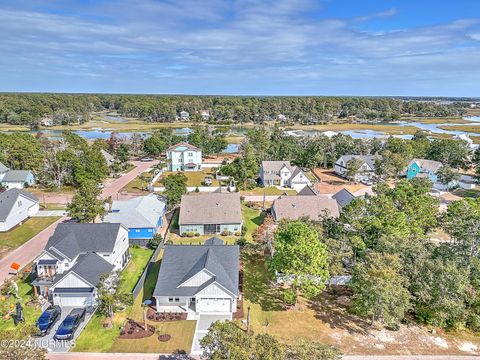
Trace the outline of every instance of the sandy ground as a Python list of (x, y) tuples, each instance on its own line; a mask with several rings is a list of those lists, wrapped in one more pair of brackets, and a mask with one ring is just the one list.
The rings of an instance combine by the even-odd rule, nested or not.
[(331, 194), (335, 193), (344, 188), (348, 190), (353, 193), (357, 192), (363, 189), (368, 188), (368, 186), (359, 183), (355, 184), (349, 182), (345, 179), (338, 176), (330, 169), (316, 168), (312, 170), (315, 176), (316, 176), (322, 180), (314, 185), (316, 190), (321, 194)]

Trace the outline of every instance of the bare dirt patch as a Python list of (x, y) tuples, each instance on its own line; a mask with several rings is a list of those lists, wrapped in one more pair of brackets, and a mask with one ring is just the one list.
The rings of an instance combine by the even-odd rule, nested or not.
[(321, 179), (321, 181), (314, 184), (315, 189), (321, 194), (331, 194), (335, 193), (344, 188), (348, 189), (352, 193), (362, 189), (367, 188), (367, 186), (362, 184), (356, 184), (352, 183), (341, 177), (335, 174), (332, 169), (326, 169), (316, 168), (312, 170), (316, 177)]

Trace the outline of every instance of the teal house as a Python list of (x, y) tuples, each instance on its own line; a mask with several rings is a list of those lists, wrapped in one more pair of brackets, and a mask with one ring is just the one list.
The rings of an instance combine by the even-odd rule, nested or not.
[(416, 177), (428, 178), (431, 182), (435, 184), (438, 179), (437, 175), (437, 171), (443, 166), (441, 162), (431, 160), (421, 159), (414, 159), (408, 164), (407, 173), (407, 179), (411, 180)]

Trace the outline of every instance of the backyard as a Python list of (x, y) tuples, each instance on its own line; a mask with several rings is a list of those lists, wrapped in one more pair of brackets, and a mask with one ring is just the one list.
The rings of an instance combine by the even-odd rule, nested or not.
[(401, 325), (399, 331), (391, 331), (376, 325), (370, 327), (370, 323), (350, 313), (347, 306), (341, 299), (348, 298), (348, 289), (330, 293), (325, 290), (315, 301), (308, 301), (302, 298), (294, 309), (285, 310), (282, 305), (281, 289), (273, 285), (270, 279), (263, 255), (242, 252), (242, 259), (244, 266), (244, 312), (250, 307), (251, 323), (252, 330), (257, 333), (266, 333), (274, 335), (286, 343), (293, 343), (302, 339), (306, 339), (337, 346), (347, 355), (429, 354), (434, 355), (457, 354), (475, 354), (480, 347), (480, 340), (473, 334), (462, 332), (454, 332), (450, 333), (437, 329), (434, 334), (429, 328), (412, 323), (408, 325)]
[(293, 189), (280, 189), (276, 187), (272, 186), (273, 187), (257, 187), (253, 189), (240, 191), (241, 195), (273, 195), (281, 195), (285, 193), (289, 195), (296, 195), (297, 191)]
[(259, 209), (246, 206), (245, 204), (242, 204), (242, 211), (244, 224), (246, 231), (244, 237), (247, 241), (252, 242), (253, 240), (253, 235), (257, 227), (262, 224), (265, 217), (265, 213)]
[(145, 172), (141, 174), (128, 183), (128, 184), (121, 189), (121, 192), (143, 194), (148, 192), (147, 189), (148, 182), (153, 178), (153, 174), (151, 170), (150, 172)]
[[(183, 173), (187, 178), (187, 187), (198, 187), (205, 186), (204, 181), (206, 176), (210, 176), (212, 178), (212, 182), (211, 186), (216, 187), (220, 186), (220, 182), (215, 179), (215, 173), (214, 168), (206, 168), (199, 171), (188, 171)], [(153, 186), (163, 186), (161, 179), (173, 174), (177, 173), (179, 172), (173, 172), (167, 171), (162, 174), (160, 179)]]
[(7, 232), (0, 233), (0, 258), (4, 257), (7, 253), (22, 245), (23, 244), (39, 233), (60, 218), (58, 217), (34, 217), (28, 219), (21, 225), (15, 227)]

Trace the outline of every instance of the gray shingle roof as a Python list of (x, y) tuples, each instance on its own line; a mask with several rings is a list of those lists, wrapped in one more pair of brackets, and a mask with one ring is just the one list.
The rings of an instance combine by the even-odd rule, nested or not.
[(242, 217), (240, 199), (240, 193), (204, 193), (206, 194), (187, 195), (183, 195), (181, 201), (179, 221), (179, 225), (196, 224), (238, 224), (242, 222)]
[(264, 171), (267, 172), (271, 171), (272, 172), (279, 172), (283, 166), (285, 166), (291, 170), (292, 168), (290, 161), (262, 161), (261, 165)]
[[(239, 282), (239, 247), (236, 245), (166, 245), (156, 286), (153, 295), (156, 296), (193, 296), (211, 283), (216, 282), (237, 297), (239, 292), (238, 286)], [(213, 278), (199, 286), (192, 286), (186, 287), (180, 285), (204, 269), (213, 274)]]
[(320, 217), (326, 214), (332, 217), (339, 217), (339, 208), (337, 201), (326, 196), (322, 196), (283, 196), (274, 200), (272, 207), (273, 212), (276, 222), (285, 219), (296, 220), (303, 217), (307, 217), (315, 221), (320, 220)]
[(429, 171), (433, 173), (435, 173), (444, 165), (440, 162), (431, 160), (423, 159), (419, 159), (417, 158), (412, 160), (409, 164), (409, 166), (413, 163), (417, 163), (420, 167), (421, 169)]
[(4, 164), (0, 162), (0, 173), (3, 173), (9, 170), (9, 168), (4, 165)]
[(16, 203), (19, 196), (22, 196), (34, 202), (38, 202), (38, 199), (33, 195), (23, 190), (18, 189), (10, 189), (0, 194), (0, 221), (5, 221), (7, 218), (12, 208)]
[(29, 175), (32, 174), (31, 171), (27, 170), (9, 170), (5, 175), (3, 179), (2, 178), (2, 182), (26, 182), (28, 178)]
[(120, 223), (129, 228), (157, 228), (158, 219), (164, 214), (166, 206), (165, 201), (159, 196), (155, 194), (148, 194), (150, 195), (138, 197), (123, 201), (113, 201), (112, 206), (112, 211), (105, 216), (104, 221), (106, 223)]
[(91, 224), (69, 223), (62, 223), (57, 226), (54, 233), (49, 239), (44, 249), (48, 251), (53, 248), (53, 252), (58, 252), (72, 259), (82, 253), (96, 252), (101, 253), (107, 253), (112, 252), (121, 226), (121, 224), (109, 223), (95, 223)]
[(56, 284), (62, 279), (70, 273), (75, 273), (95, 287), (98, 285), (103, 274), (112, 272), (114, 266), (105, 260), (100, 256), (91, 252), (86, 254), (81, 254), (78, 258), (74, 266), (70, 269), (59, 276), (55, 277), (54, 283)]
[(336, 165), (339, 165), (340, 161), (343, 160), (344, 164), (348, 164), (348, 162), (354, 159), (358, 159), (362, 161), (368, 165), (372, 170), (375, 170), (375, 160), (377, 159), (381, 160), (383, 156), (377, 155), (343, 155), (336, 161)]
[(356, 198), (355, 197), (351, 192), (344, 188), (333, 195), (332, 198), (336, 200), (341, 208), (342, 208), (348, 205), (352, 201)]
[(106, 273), (110, 273), (115, 267), (100, 256), (96, 254), (90, 253), (80, 255), (76, 263), (71, 269), (71, 271), (77, 274), (81, 277), (96, 287), (99, 283), (101, 276)]
[(309, 185), (305, 185), (297, 194), (297, 196), (317, 196), (317, 194), (315, 190)]

